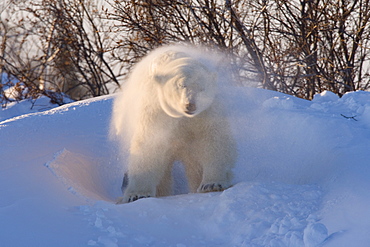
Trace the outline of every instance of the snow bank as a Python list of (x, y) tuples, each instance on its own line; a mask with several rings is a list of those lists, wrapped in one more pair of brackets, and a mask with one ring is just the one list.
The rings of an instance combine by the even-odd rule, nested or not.
[(178, 194), (172, 197), (143, 199), (133, 203), (115, 206), (114, 201), (120, 194), (123, 169), (114, 147), (107, 137), (113, 97), (103, 97), (74, 103), (43, 112), (7, 118), (0, 123), (1, 158), (0, 171), (0, 243), (5, 246), (361, 246), (367, 246), (370, 241), (370, 181), (369, 151), (370, 141), (370, 94), (366, 92), (349, 93), (340, 98), (328, 91), (316, 96), (312, 102), (271, 91), (248, 88), (229, 89), (225, 102), (229, 105), (231, 122), (238, 144), (239, 156), (235, 171), (235, 186), (221, 193), (195, 194)]
[[(10, 118), (14, 118), (14, 117), (32, 113), (37, 113), (49, 110), (54, 108), (58, 106), (57, 104), (54, 104), (50, 102), (50, 98), (49, 98), (45, 96), (42, 96), (36, 99), (28, 99), (22, 100), (18, 102), (17, 101), (9, 102), (7, 103), (5, 108), (1, 108), (0, 111), (0, 121), (3, 121)], [(67, 97), (63, 99), (65, 103), (70, 103), (73, 101), (68, 98)]]

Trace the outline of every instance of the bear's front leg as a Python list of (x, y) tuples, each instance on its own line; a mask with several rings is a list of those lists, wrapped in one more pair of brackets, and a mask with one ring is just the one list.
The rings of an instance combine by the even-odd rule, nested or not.
[(231, 136), (224, 132), (223, 133), (224, 129), (218, 127), (218, 131), (215, 133), (209, 132), (213, 134), (199, 141), (199, 145), (197, 145), (198, 157), (198, 161), (202, 168), (202, 180), (196, 192), (216, 192), (225, 190), (232, 186), (232, 180), (233, 176), (232, 171), (237, 156), (235, 147), (235, 143)]
[(151, 149), (156, 151), (154, 154), (147, 149), (147, 151), (139, 152), (139, 154), (130, 154), (128, 162), (128, 171), (125, 176), (128, 182), (128, 183), (125, 189), (123, 197), (119, 199), (117, 203), (126, 203), (135, 201), (142, 198), (153, 197), (157, 196), (157, 188), (167, 173), (168, 167), (170, 166), (169, 161), (164, 153), (163, 154), (159, 148), (157, 149)]
[(208, 162), (202, 164), (203, 170), (202, 181), (197, 190), (197, 192), (203, 193), (206, 192), (216, 192), (225, 190), (232, 186), (232, 177), (233, 179), (232, 169), (234, 162), (234, 157), (224, 157), (226, 156), (221, 157), (213, 152), (214, 156), (213, 157), (209, 157)]
[(160, 179), (158, 179), (156, 175), (160, 172), (157, 170), (153, 170), (149, 171), (144, 172), (144, 171), (137, 173), (128, 173), (127, 176), (129, 182), (124, 192), (123, 197), (119, 199), (117, 203), (127, 203), (135, 201), (139, 199), (151, 197), (156, 197), (156, 188), (159, 183)]
[(156, 184), (150, 176), (149, 174), (143, 174), (145, 173), (138, 174), (126, 173), (125, 178), (128, 183), (124, 191), (123, 197), (121, 197), (117, 200), (117, 204), (127, 203), (135, 201), (139, 199), (151, 197), (153, 197), (157, 194), (155, 193), (156, 189)]
[[(191, 191), (201, 193), (222, 191), (232, 186), (232, 169), (234, 162), (234, 158), (228, 155), (226, 157), (216, 153), (209, 149), (199, 152), (200, 148), (196, 151), (194, 149), (191, 153), (191, 159), (184, 159), (187, 170), (188, 180)], [(196, 147), (202, 147), (200, 145)]]

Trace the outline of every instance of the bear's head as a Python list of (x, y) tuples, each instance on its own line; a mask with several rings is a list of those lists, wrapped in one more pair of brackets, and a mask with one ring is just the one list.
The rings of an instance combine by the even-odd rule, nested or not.
[(205, 110), (211, 105), (216, 94), (217, 86), (217, 75), (203, 64), (196, 59), (192, 58), (181, 52), (168, 52), (161, 57), (160, 61), (154, 61), (152, 65), (152, 77), (158, 85), (158, 99), (161, 107), (167, 115), (177, 118), (184, 117), (193, 117)]

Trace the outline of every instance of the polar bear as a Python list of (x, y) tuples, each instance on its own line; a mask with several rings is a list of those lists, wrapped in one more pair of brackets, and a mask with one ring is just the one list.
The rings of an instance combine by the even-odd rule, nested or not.
[(172, 166), (175, 161), (179, 161), (184, 165), (190, 192), (202, 192), (221, 191), (231, 186), (232, 170), (236, 156), (235, 142), (231, 133), (218, 88), (218, 75), (213, 63), (211, 56), (206, 57), (200, 49), (187, 46), (167, 46), (153, 51), (133, 68), (132, 72), (122, 90), (113, 103), (112, 132), (120, 141), (123, 149), (128, 149), (128, 164), (126, 177), (129, 182), (119, 203), (131, 202), (141, 198), (171, 195), (172, 180), (171, 175)]

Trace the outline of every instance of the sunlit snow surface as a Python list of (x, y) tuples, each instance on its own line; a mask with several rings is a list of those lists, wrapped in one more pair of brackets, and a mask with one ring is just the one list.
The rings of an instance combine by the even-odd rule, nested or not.
[(234, 246), (370, 246), (370, 92), (349, 93), (340, 98), (328, 91), (315, 96), (312, 102), (271, 91), (249, 88), (230, 88), (223, 97), (229, 109), (229, 116), (238, 145), (238, 161), (235, 168), (234, 186), (221, 193), (195, 194), (183, 194), (181, 168), (175, 171), (177, 194), (171, 197), (142, 199), (130, 204), (115, 205), (115, 199), (121, 195), (120, 189), (124, 168), (124, 157), (118, 156), (115, 147), (108, 137), (108, 132), (113, 96), (102, 97), (70, 104), (47, 111), (18, 116), (10, 112), (16, 110), (16, 105), (0, 111), (0, 246)]

